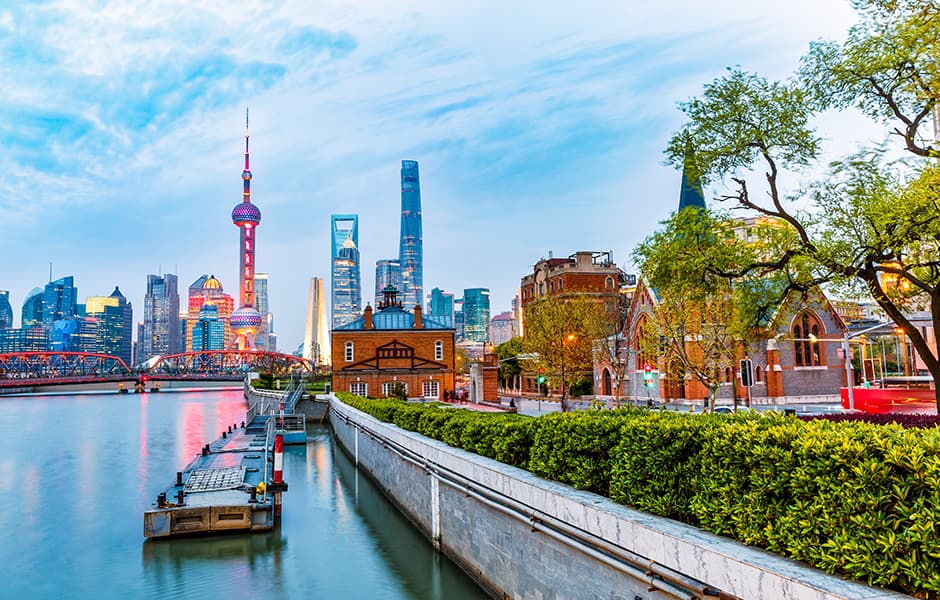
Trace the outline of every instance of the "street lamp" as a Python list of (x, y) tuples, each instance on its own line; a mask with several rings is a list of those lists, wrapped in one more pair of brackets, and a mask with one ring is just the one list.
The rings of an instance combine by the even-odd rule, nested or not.
[(568, 343), (575, 341), (575, 334), (570, 333), (563, 339), (563, 344), (561, 377), (562, 393), (561, 404), (562, 412), (565, 412), (567, 407), (566, 402), (566, 394), (567, 390), (565, 370), (566, 364)]

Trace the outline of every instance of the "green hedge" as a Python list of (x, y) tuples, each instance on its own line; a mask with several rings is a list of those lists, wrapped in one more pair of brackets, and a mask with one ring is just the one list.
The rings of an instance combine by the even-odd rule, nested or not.
[(822, 569), (926, 598), (940, 598), (940, 428), (914, 429), (857, 422), (804, 421), (774, 414), (697, 415), (624, 409), (547, 415), (538, 419), (503, 413), (483, 413), (390, 400), (370, 400), (339, 392), (340, 399), (383, 420), (500, 461), (531, 470), (534, 474), (609, 496), (613, 500), (655, 514), (680, 520), (808, 563)]

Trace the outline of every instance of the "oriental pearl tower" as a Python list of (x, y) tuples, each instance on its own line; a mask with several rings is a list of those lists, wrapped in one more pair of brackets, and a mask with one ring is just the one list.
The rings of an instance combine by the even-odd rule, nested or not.
[(232, 212), (232, 221), (240, 230), (239, 308), (230, 315), (230, 324), (234, 337), (231, 347), (242, 350), (252, 349), (254, 345), (254, 336), (262, 324), (262, 316), (255, 308), (254, 272), (255, 268), (255, 230), (261, 219), (260, 209), (251, 203), (250, 184), (252, 176), (249, 165), (249, 153), (248, 112), (246, 108), (245, 153), (244, 169), (242, 173), (243, 185), (243, 200), (235, 206)]

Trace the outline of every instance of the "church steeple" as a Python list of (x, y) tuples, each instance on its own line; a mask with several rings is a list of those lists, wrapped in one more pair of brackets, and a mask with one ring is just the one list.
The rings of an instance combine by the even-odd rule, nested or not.
[(682, 180), (678, 210), (681, 211), (688, 207), (693, 207), (704, 210), (706, 208), (703, 191), (694, 162), (694, 153), (692, 150), (691, 143), (687, 143), (683, 167)]

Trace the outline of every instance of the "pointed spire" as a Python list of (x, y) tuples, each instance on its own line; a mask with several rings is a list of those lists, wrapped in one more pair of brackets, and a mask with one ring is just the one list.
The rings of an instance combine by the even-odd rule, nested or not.
[(246, 116), (245, 139), (245, 165), (244, 167), (245, 171), (249, 171), (249, 110), (246, 106)]
[(681, 211), (685, 208), (689, 207), (693, 207), (704, 210), (706, 208), (703, 191), (699, 178), (699, 174), (694, 161), (694, 152), (692, 148), (691, 141), (687, 141), (686, 146), (682, 177), (682, 185), (680, 193), (679, 205), (678, 210)]

